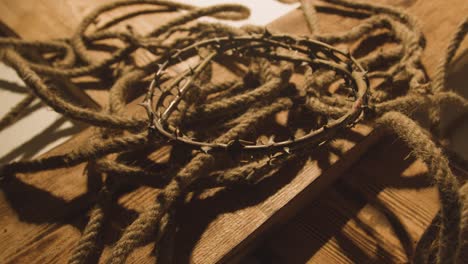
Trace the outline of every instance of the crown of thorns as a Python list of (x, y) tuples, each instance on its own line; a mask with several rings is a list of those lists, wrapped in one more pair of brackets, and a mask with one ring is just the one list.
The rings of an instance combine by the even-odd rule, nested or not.
[[(228, 150), (235, 146), (239, 151), (291, 150), (307, 146), (317, 145), (329, 139), (340, 130), (350, 127), (356, 123), (366, 107), (369, 85), (365, 70), (349, 53), (322, 42), (303, 37), (265, 33), (255, 35), (219, 37), (200, 41), (178, 50), (167, 56), (156, 72), (142, 104), (146, 109), (152, 130), (156, 130), (170, 141), (176, 141), (188, 145), (205, 152), (211, 151)], [(315, 70), (322, 68), (335, 71), (353, 91), (355, 100), (347, 112), (339, 118), (331, 121), (319, 128), (311, 131), (303, 136), (278, 142), (271, 141), (267, 143), (256, 143), (238, 140), (225, 143), (199, 141), (179, 133), (178, 129), (170, 125), (167, 121), (189, 90), (194, 87), (193, 82), (213, 59), (222, 54), (227, 54), (231, 57), (245, 58), (250, 57), (262, 57), (274, 61), (284, 61), (294, 63), (295, 65), (308, 66)], [(162, 88), (162, 77), (169, 67), (195, 56), (199, 57), (198, 63), (176, 76), (168, 87)], [(208, 55), (200, 56), (200, 49), (209, 49)], [(167, 96), (173, 96), (165, 108), (163, 102)], [(161, 94), (154, 104), (155, 90), (159, 90)]]

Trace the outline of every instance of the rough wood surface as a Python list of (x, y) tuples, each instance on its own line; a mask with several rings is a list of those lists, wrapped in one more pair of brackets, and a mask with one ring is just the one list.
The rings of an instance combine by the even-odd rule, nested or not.
[[(30, 40), (45, 40), (65, 38), (71, 37), (79, 24), (83, 18), (97, 7), (107, 3), (113, 2), (113, 0), (104, 0), (100, 1), (84, 0), (75, 1), (71, 0), (59, 1), (54, 0), (40, 1), (19, 0), (19, 1), (4, 0), (0, 2), (0, 10), (2, 10), (0, 17), (0, 30), (7, 34)], [(152, 28), (165, 22), (171, 17), (171, 13), (166, 13), (163, 15), (153, 15), (139, 16), (132, 19), (132, 24), (137, 25), (134, 29), (135, 33), (143, 35), (148, 33)], [(85, 89), (85, 94), (81, 91), (73, 91), (81, 101), (87, 102), (91, 99), (86, 97), (87, 95), (100, 106), (105, 106), (108, 100), (107, 91), (102, 89), (102, 83), (98, 82), (92, 83)], [(142, 8), (124, 7), (102, 15), (96, 25), (103, 25), (110, 19), (114, 17), (120, 17), (125, 13), (143, 9)], [(138, 62), (144, 62), (148, 57), (141, 54), (137, 59)], [(161, 7), (147, 6), (142, 7), (153, 10), (164, 9)], [(94, 54), (97, 59), (102, 58), (103, 54), (97, 52)], [(119, 29), (125, 28), (126, 24), (123, 23), (115, 27)]]
[[(374, 146), (328, 190), (317, 199), (304, 208), (301, 212), (285, 225), (274, 229), (262, 245), (254, 252), (253, 257), (268, 263), (407, 263), (417, 241), (439, 209), (437, 192), (427, 175), (427, 168), (421, 161), (410, 158), (410, 151), (402, 142), (392, 137), (387, 137), (378, 144)], [(461, 178), (468, 179), (468, 174), (454, 168), (454, 173)]]
[[(192, 203), (181, 211), (186, 221), (177, 238), (179, 262), (212, 263), (222, 260), (230, 260), (246, 251), (258, 237), (274, 224), (285, 220), (339, 176), (370, 144), (378, 138), (378, 134), (368, 137), (372, 129), (360, 125), (356, 130), (348, 135), (348, 139), (334, 142), (342, 153), (333, 153), (325, 148), (315, 152), (308, 164), (295, 164), (280, 173), (277, 177), (257, 188), (218, 194)], [(23, 175), (7, 189), (0, 194), (0, 243), (1, 247), (0, 262), (13, 263), (34, 263), (63, 262), (76, 242), (86, 221), (84, 214), (93, 201), (86, 193), (87, 185), (83, 164), (75, 167), (43, 173)], [(2, 21), (22, 37), (32, 39), (67, 36), (84, 14), (98, 4), (93, 1), (64, 1), (59, 4), (55, 1), (16, 1), (0, 1), (0, 9), (9, 11), (1, 15)], [(409, 11), (423, 21), (424, 32), (428, 35), (428, 45), (424, 61), (431, 75), (434, 71), (434, 65), (442, 54), (446, 38), (465, 12), (449, 7), (441, 1), (425, 4), (413, 1), (399, 1), (398, 4), (407, 7)], [(136, 191), (122, 196), (119, 200), (120, 208), (114, 208), (112, 225), (108, 228), (105, 241), (108, 246), (116, 239), (120, 231), (136, 217), (135, 212), (142, 211), (154, 198), (155, 192), (152, 188), (143, 187)], [(304, 34), (306, 27), (300, 12), (294, 12), (271, 25), (272, 29)], [(342, 30), (353, 25), (337, 16), (326, 15), (321, 25), (324, 30)], [(92, 130), (87, 130), (48, 154), (68, 152), (75, 144), (86, 141), (92, 134)], [(152, 245), (148, 245), (132, 255), (128, 262), (141, 263), (153, 262), (151, 255)], [(329, 209), (345, 205), (340, 199), (330, 199)], [(169, 153), (167, 149), (152, 155), (156, 159), (165, 159)], [(332, 245), (322, 243), (324, 252), (335, 250)], [(417, 214), (418, 207), (408, 207), (408, 214)], [(396, 208), (406, 201), (402, 199), (394, 199)], [(424, 219), (431, 219), (433, 213), (423, 213)], [(94, 100), (101, 101), (105, 97), (93, 96)], [(148, 23), (152, 20), (143, 19), (141, 23)], [(129, 107), (129, 111), (135, 111), (135, 107)], [(458, 1), (459, 6), (463, 6), (463, 1)], [(426, 22), (426, 15), (432, 18)], [(368, 216), (376, 215), (369, 211)], [(367, 237), (361, 231), (360, 236)], [(32, 21), (25, 24), (25, 20)]]
[[(387, 137), (373, 147), (328, 190), (304, 208), (285, 225), (275, 227), (248, 259), (263, 263), (408, 263), (417, 242), (439, 209), (438, 194), (427, 175), (427, 168), (421, 161), (411, 158), (410, 150), (400, 141), (392, 137)], [(423, 61), (429, 75), (434, 76), (437, 65), (456, 27), (468, 12), (468, 1), (398, 1), (406, 7), (406, 11), (417, 17), (427, 38), (427, 44)], [(461, 52), (455, 59), (455, 66), (449, 74), (449, 87), (463, 93), (459, 84), (466, 81), (460, 69), (467, 69), (468, 63), (466, 52)], [(462, 182), (468, 180), (468, 173), (463, 169), (451, 167)], [(453, 143), (463, 148), (465, 140), (454, 139)]]

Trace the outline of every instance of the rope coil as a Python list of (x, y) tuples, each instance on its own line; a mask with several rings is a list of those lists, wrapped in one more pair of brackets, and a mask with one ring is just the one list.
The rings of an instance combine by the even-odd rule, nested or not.
[[(227, 150), (231, 149), (233, 144), (237, 143), (238, 151), (258, 151), (283, 149), (287, 148), (290, 151), (302, 147), (319, 144), (329, 138), (339, 130), (356, 123), (366, 105), (368, 89), (368, 82), (365, 71), (359, 63), (350, 55), (326, 44), (305, 38), (295, 38), (290, 36), (263, 34), (261, 35), (237, 36), (221, 37), (198, 42), (176, 52), (160, 65), (151, 83), (146, 96), (142, 104), (145, 108), (151, 123), (150, 127), (157, 130), (160, 134), (166, 136), (170, 140), (176, 141), (197, 147), (205, 151)], [(191, 87), (191, 83), (216, 56), (233, 50), (236, 57), (248, 57), (257, 55), (284, 59), (289, 62), (319, 69), (325, 67), (344, 75), (345, 80), (350, 83), (351, 88), (357, 96), (350, 108), (344, 115), (333, 121), (326, 124), (321, 128), (314, 130), (300, 137), (280, 142), (270, 142), (266, 144), (250, 144), (246, 141), (230, 142), (226, 144), (214, 142), (205, 142), (197, 141), (180, 134), (177, 130), (168, 131), (167, 120)], [(176, 77), (176, 81), (172, 82), (170, 86), (162, 90), (160, 80), (168, 67), (174, 63), (187, 60), (188, 54), (192, 55), (194, 50), (208, 47), (213, 53), (202, 59), (200, 63)], [(172, 90), (177, 89), (177, 95), (168, 103), (168, 107), (156, 113), (152, 110), (153, 100), (155, 89), (162, 91), (156, 102), (156, 109), (162, 108), (162, 102), (168, 95), (172, 95)], [(285, 48), (290, 52), (295, 52), (294, 56), (278, 53), (274, 46)], [(275, 54), (270, 56), (261, 53), (265, 47), (269, 47), (267, 52)], [(342, 61), (336, 54), (345, 56), (348, 61)], [(319, 57), (319, 55), (328, 53), (329, 57)], [(180, 88), (179, 86), (183, 80), (186, 80)], [(235, 56), (229, 58), (235, 60)]]
[[(177, 231), (176, 212), (177, 204), (191, 193), (215, 187), (225, 188), (260, 183), (291, 161), (298, 162), (310, 153), (310, 146), (320, 145), (361, 120), (376, 120), (376, 124), (396, 132), (414, 150), (413, 154), (427, 163), (441, 195), (440, 227), (430, 227), (440, 232), (428, 232), (421, 240), (413, 260), (419, 263), (431, 262), (430, 256), (436, 256), (436, 263), (463, 263), (466, 249), (467, 218), (466, 185), (459, 189), (460, 184), (451, 172), (446, 159), (424, 130), (413, 120), (415, 111), (430, 113), (431, 127), (438, 126), (441, 106), (445, 104), (457, 105), (462, 113), (468, 113), (468, 101), (445, 87), (448, 67), (467, 32), (468, 19), (460, 25), (450, 45), (435, 82), (431, 84), (420, 62), (426, 41), (415, 19), (401, 10), (390, 7), (344, 0), (328, 0), (312, 4), (306, 1), (302, 7), (312, 38), (277, 34), (257, 25), (235, 28), (219, 23), (196, 22), (199, 17), (206, 16), (238, 20), (248, 16), (249, 10), (239, 5), (221, 5), (201, 8), (163, 0), (125, 0), (103, 5), (84, 18), (69, 40), (33, 41), (0, 37), (0, 58), (17, 71), (30, 90), (30, 94), (0, 120), (0, 129), (4, 129), (23, 116), (36, 96), (59, 113), (93, 126), (95, 137), (69, 153), (3, 164), (0, 171), (2, 188), (7, 189), (16, 173), (40, 171), (73, 166), (88, 161), (89, 174), (96, 174), (100, 180), (100, 189), (87, 226), (70, 259), (70, 263), (88, 263), (92, 255), (103, 254), (98, 239), (110, 220), (107, 207), (115, 202), (118, 190), (130, 182), (138, 186), (149, 184), (159, 191), (153, 203), (126, 228), (112, 250), (108, 263), (123, 263), (134, 250), (156, 234), (158, 257), (173, 262), (173, 236)], [(86, 108), (58, 93), (53, 85), (65, 83), (64, 90), (80, 86), (74, 78), (88, 75), (109, 80), (109, 105), (100, 110)], [(152, 13), (169, 13), (182, 10), (184, 12), (153, 28), (146, 34), (138, 34), (129, 29), (117, 30), (112, 28), (136, 16)], [(337, 15), (359, 19), (359, 23), (348, 31), (336, 33), (319, 33), (317, 13), (332, 12)], [(149, 87), (143, 102), (147, 116), (127, 116), (125, 109), (132, 91), (140, 86)], [(123, 7), (154, 5), (163, 9), (141, 9), (107, 21), (100, 27), (96, 22), (103, 14)], [(143, 164), (138, 155), (148, 162), (151, 151), (172, 145), (171, 159), (165, 164)], [(102, 41), (118, 40), (104, 59), (98, 60), (92, 55)], [(278, 127), (275, 116), (283, 111), (289, 112), (287, 123), (278, 135), (268, 130), (268, 126)], [(215, 69), (219, 64), (235, 73), (234, 77), (215, 82)], [(174, 71), (178, 64), (185, 64), (194, 57), (198, 57), (197, 65)], [(388, 36), (377, 46), (369, 48), (369, 44), (379, 33)], [(134, 58), (143, 51), (150, 59), (142, 66)], [(342, 44), (355, 48), (348, 53), (333, 47)], [(437, 254), (424, 252), (433, 241), (436, 246)], [(291, 81), (293, 75), (303, 76), (303, 82), (298, 84)], [(299, 126), (305, 112), (308, 124)], [(373, 85), (375, 79), (383, 80)]]

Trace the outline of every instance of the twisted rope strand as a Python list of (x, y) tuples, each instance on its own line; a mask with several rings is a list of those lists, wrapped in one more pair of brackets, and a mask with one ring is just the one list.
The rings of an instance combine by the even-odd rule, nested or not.
[[(377, 124), (393, 131), (409, 145), (414, 155), (426, 163), (440, 194), (441, 206), (439, 226), (431, 226), (418, 248), (433, 243), (436, 248), (436, 263), (462, 263), (466, 259), (468, 215), (467, 184), (461, 188), (451, 172), (443, 152), (432, 142), (428, 133), (407, 116), (414, 118), (414, 113), (421, 110), (430, 113), (431, 126), (438, 124), (441, 105), (453, 105), (466, 114), (468, 110), (468, 101), (445, 87), (447, 70), (467, 32), (468, 18), (461, 23), (448, 48), (434, 81), (430, 84), (420, 61), (426, 41), (416, 19), (397, 8), (345, 0), (324, 0), (325, 5), (311, 1), (301, 0), (303, 13), (313, 38), (331, 44), (363, 43), (377, 33), (384, 31), (393, 47), (373, 47), (356, 60), (367, 69), (369, 78), (383, 78), (383, 83), (376, 87), (371, 86), (370, 97), (356, 102), (357, 92), (351, 88), (348, 80), (330, 67), (302, 66), (297, 63), (303, 59), (283, 51), (305, 49), (319, 60), (339, 61), (336, 53), (325, 49), (320, 52), (295, 42), (292, 36), (285, 35), (279, 40), (270, 40), (271, 33), (265, 28), (253, 25), (236, 28), (219, 23), (197, 22), (198, 18), (205, 16), (235, 20), (247, 18), (250, 12), (243, 6), (232, 4), (199, 8), (195, 6), (163, 0), (121, 0), (98, 7), (84, 18), (70, 39), (43, 41), (32, 41), (0, 37), (0, 58), (16, 70), (33, 93), (25, 98), (0, 120), (0, 131), (19, 119), (35, 97), (65, 116), (93, 125), (94, 138), (68, 153), (2, 165), (0, 175), (2, 180), (21, 172), (32, 172), (73, 166), (88, 160), (103, 184), (82, 235), (71, 255), (69, 263), (87, 263), (94, 254), (102, 254), (99, 240), (107, 223), (107, 208), (115, 200), (114, 193), (125, 184), (146, 185), (145, 178), (149, 179), (152, 188), (159, 189), (155, 201), (128, 226), (112, 249), (108, 263), (123, 263), (132, 252), (154, 235), (158, 260), (173, 263), (176, 204), (191, 191), (200, 191), (207, 188), (239, 186), (258, 183), (280, 169), (288, 161), (298, 161), (308, 150), (307, 146), (296, 150), (284, 149), (277, 153), (257, 153), (245, 163), (224, 166), (224, 162), (228, 155), (211, 152), (209, 148), (189, 149), (184, 161), (157, 171), (142, 167), (134, 160), (122, 162), (142, 149), (159, 147), (177, 142), (179, 129), (169, 141), (153, 127), (151, 112), (150, 119), (124, 116), (130, 92), (156, 71), (158, 85), (169, 79), (176, 81), (172, 74), (158, 72), (167, 58), (196, 42), (222, 38), (226, 40), (242, 37), (247, 40), (257, 34), (268, 44), (241, 45), (239, 49), (224, 43), (193, 49), (207, 65), (195, 78), (190, 67), (183, 73), (188, 79), (192, 75), (187, 96), (179, 97), (180, 105), (169, 118), (169, 125), (186, 129), (189, 136), (215, 138), (213, 142), (226, 143), (228, 153), (237, 157), (240, 143), (241, 137), (254, 134), (277, 112), (295, 108), (306, 109), (321, 119), (339, 119), (354, 107), (365, 109), (365, 119), (378, 119)], [(54, 81), (65, 80), (75, 85), (71, 77), (89, 76), (109, 79), (108, 105), (101, 111), (90, 110), (68, 101), (53, 87)], [(130, 30), (119, 31), (108, 29), (144, 13), (163, 13), (184, 10), (184, 12), (149, 30), (149, 34), (142, 36)], [(320, 34), (318, 15), (321, 11), (361, 19), (358, 25), (345, 32)], [(212, 84), (215, 63), (225, 66), (225, 57), (240, 63), (244, 76)], [(139, 11), (113, 18), (99, 27), (96, 21), (105, 13), (123, 7), (140, 5), (162, 7), (148, 11)], [(115, 48), (99, 61), (91, 52), (95, 43), (118, 39), (123, 45), (109, 45)], [(300, 72), (305, 69), (303, 86), (306, 96), (299, 96), (290, 83), (291, 74)], [(141, 50), (151, 53), (150, 62), (143, 66), (137, 65), (134, 57)], [(210, 57), (213, 48), (221, 50), (225, 44), (230, 55)], [(414, 260), (431, 261), (418, 250)], [(36, 51), (40, 58), (28, 58), (28, 50)], [(320, 142), (333, 138), (335, 130), (331, 130)], [(197, 133), (199, 123), (206, 127), (206, 133)], [(349, 65), (341, 71), (352, 71), (357, 65)], [(183, 76), (175, 84), (188, 82)], [(336, 92), (330, 92), (336, 83)], [(194, 55), (186, 53), (184, 59)], [(140, 132), (147, 126), (149, 131)], [(274, 44), (281, 48), (270, 48)], [(67, 86), (58, 89), (71, 89)]]

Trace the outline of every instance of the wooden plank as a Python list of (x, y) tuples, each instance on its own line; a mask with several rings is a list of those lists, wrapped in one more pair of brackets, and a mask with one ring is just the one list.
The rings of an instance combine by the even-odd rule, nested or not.
[[(0, 239), (5, 248), (0, 256), (8, 262), (62, 262), (69, 255), (62, 252), (68, 252), (78, 238), (85, 219), (76, 220), (89, 205), (89, 200), (82, 197), (86, 189), (86, 182), (82, 166), (33, 175), (24, 175), (20, 178), (29, 185), (19, 183), (7, 193), (3, 193), (0, 223), (6, 228)], [(205, 202), (203, 206), (211, 213), (189, 214), (191, 223), (199, 221), (198, 230), (192, 229), (181, 231), (178, 248), (182, 249), (181, 258), (196, 263), (206, 263), (226, 260), (237, 254), (249, 245), (251, 241), (275, 222), (284, 219), (310, 195), (316, 195), (318, 189), (322, 188), (340, 174), (336, 171), (342, 171), (346, 164), (347, 156), (357, 158), (357, 155), (343, 155), (339, 160), (336, 156), (328, 163), (330, 154), (326, 151), (315, 156), (315, 161), (301, 169), (297, 175), (291, 175), (288, 183), (280, 182), (278, 187), (258, 193), (257, 204), (247, 204), (241, 209), (228, 205), (236, 202), (231, 196), (217, 198), (215, 205)], [(148, 188), (142, 188), (123, 197), (118, 202), (128, 210), (117, 211), (113, 227), (118, 231), (132, 220), (131, 210), (140, 211), (153, 200), (155, 192)], [(346, 151), (351, 148), (356, 152), (364, 151), (373, 138), (365, 136), (371, 131), (366, 127), (359, 127), (355, 138), (342, 144), (342, 150)], [(293, 30), (298, 33), (306, 28), (300, 13), (295, 13), (274, 25), (281, 25), (289, 31)], [(69, 151), (75, 144), (85, 141), (93, 132), (87, 130), (72, 142), (52, 151), (56, 153)], [(130, 260), (135, 262), (152, 261), (148, 252), (148, 246), (132, 255)], [(348, 26), (353, 25), (337, 17), (330, 16), (328, 22), (322, 22), (323, 26), (336, 27), (341, 24)], [(235, 208), (230, 211), (218, 211), (224, 208)], [(317, 160), (322, 161), (322, 168), (317, 166)], [(24, 193), (31, 195), (25, 202)], [(62, 9), (60, 15), (70, 9)], [(341, 164), (341, 168), (330, 164)], [(46, 208), (42, 207), (44, 203), (49, 204)], [(50, 12), (48, 17), (56, 17)], [(355, 145), (365, 139), (365, 143)], [(38, 189), (49, 191), (44, 193)], [(339, 168), (334, 171), (329, 168)], [(96, 3), (89, 3), (91, 7)], [(35, 211), (40, 207), (42, 211)]]
[[(276, 228), (260, 247), (253, 252), (252, 258), (262, 260), (266, 263), (322, 263), (326, 262), (341, 263), (407, 263), (419, 238), (431, 222), (439, 208), (438, 194), (427, 174), (427, 167), (420, 161), (409, 157), (410, 151), (404, 143), (392, 137), (388, 137), (372, 148), (335, 184), (318, 199), (307, 206), (287, 224)], [(455, 169), (454, 173), (462, 179), (468, 179), (467, 173)]]
[[(81, 20), (95, 8), (101, 5), (112, 2), (112, 0), (95, 1), (87, 0), (74, 1), (70, 0), (62, 1), (52, 1), (54, 0), (32, 2), (27, 0), (5, 0), (0, 2), (0, 9), (3, 11), (0, 17), (0, 29), (6, 34), (29, 40), (45, 40), (67, 38), (71, 37), (74, 33)], [(132, 19), (132, 25), (136, 25), (134, 29), (135, 33), (143, 35), (148, 33), (153, 27), (165, 23), (174, 13), (169, 12), (164, 14), (143, 16), (136, 17)], [(87, 103), (90, 99), (95, 101), (98, 105), (103, 106), (107, 105), (108, 95), (107, 89), (103, 89), (103, 83), (98, 82), (93, 86), (86, 87), (84, 96), (81, 90), (72, 89), (72, 93)], [(102, 15), (100, 20), (96, 25), (104, 25), (109, 19), (126, 14), (129, 10), (136, 11), (134, 7), (124, 7)], [(93, 54), (97, 60), (104, 58), (103, 54), (97, 52)], [(116, 30), (124, 28), (126, 25), (121, 24), (116, 26)], [(145, 61), (145, 56), (139, 56), (137, 59)], [(151, 9), (159, 9), (152, 6)]]
[[(59, 253), (68, 252), (80, 236), (76, 227), (81, 228), (86, 219), (72, 220), (76, 217), (82, 215), (89, 205), (89, 200), (82, 196), (86, 189), (86, 179), (82, 166), (33, 175), (24, 175), (20, 177), (27, 185), (19, 183), (9, 189), (9, 193), (4, 193), (3, 201), (5, 216), (0, 221), (6, 230), (2, 257), (8, 262), (33, 262), (64, 261), (68, 255)], [(299, 175), (289, 174), (289, 185), (280, 180), (280, 190), (265, 190), (261, 196), (256, 199), (258, 204), (243, 209), (234, 207), (236, 210), (232, 212), (222, 212), (218, 210), (226, 207), (234, 201), (217, 198), (216, 203), (221, 203), (217, 210), (205, 206), (206, 213), (200, 214), (200, 218), (191, 219), (192, 223), (197, 222), (200, 229), (181, 230), (182, 251), (180, 256), (195, 263), (207, 263), (230, 257), (245, 247), (246, 238), (253, 238), (276, 221), (270, 221), (272, 215), (276, 215), (279, 209), (290, 207), (291, 200), (299, 193), (304, 193), (302, 200), (306, 199), (306, 193), (315, 194), (339, 175), (338, 170), (343, 170), (353, 159), (345, 160), (334, 170), (328, 170), (331, 164), (319, 168), (315, 161), (301, 169)], [(148, 188), (143, 188), (119, 199), (120, 204), (130, 210), (140, 211), (153, 201), (155, 191)], [(366, 139), (367, 143), (354, 149), (354, 153), (362, 152), (376, 137), (364, 137), (371, 131), (368, 127), (358, 126), (356, 130), (358, 137), (350, 141), (342, 142), (343, 152), (353, 147), (358, 141)], [(271, 29), (286, 30), (294, 29), (298, 33), (305, 34), (305, 26), (296, 26), (304, 23), (301, 16), (295, 16), (294, 19), (284, 18)], [(76, 138), (51, 152), (47, 155), (68, 152), (76, 144), (83, 141), (92, 134), (92, 130), (87, 130)], [(151, 261), (145, 249), (131, 256), (134, 262)], [(25, 188), (34, 190), (39, 197), (30, 197), (34, 202), (27, 202), (18, 194), (25, 192)], [(126, 215), (120, 218), (116, 213), (114, 224), (119, 229), (132, 220)], [(330, 153), (323, 151), (317, 154), (316, 159), (328, 160)], [(52, 205), (41, 212), (34, 212), (34, 208), (40, 208), (44, 202)], [(141, 111), (141, 108), (130, 107), (128, 112)], [(339, 159), (335, 156), (330, 163), (334, 163)], [(208, 219), (202, 215), (213, 216)], [(41, 250), (47, 248), (47, 254)], [(271, 197), (264, 201), (267, 196)]]
[[(427, 175), (427, 168), (421, 161), (410, 158), (410, 151), (403, 142), (392, 137), (388, 137), (372, 148), (324, 194), (304, 208), (293, 219), (283, 226), (277, 226), (249, 258), (264, 263), (407, 263), (419, 238), (432, 221), (440, 206), (436, 188), (431, 186), (431, 181)], [(468, 3), (464, 1), (451, 1), (451, 5), (447, 5), (445, 1), (414, 1), (408, 7), (407, 11), (413, 14), (421, 21), (422, 29), (427, 38), (427, 45), (423, 57), (423, 61), (430, 76), (434, 76), (437, 65), (456, 27), (468, 11)], [(454, 73), (449, 75), (449, 83), (461, 83), (465, 78), (454, 68)], [(455, 59), (459, 65), (467, 65), (466, 54), (462, 52)], [(468, 179), (467, 173), (454, 167), (454, 173), (463, 181)], [(463, 144), (464, 140), (457, 142)]]

